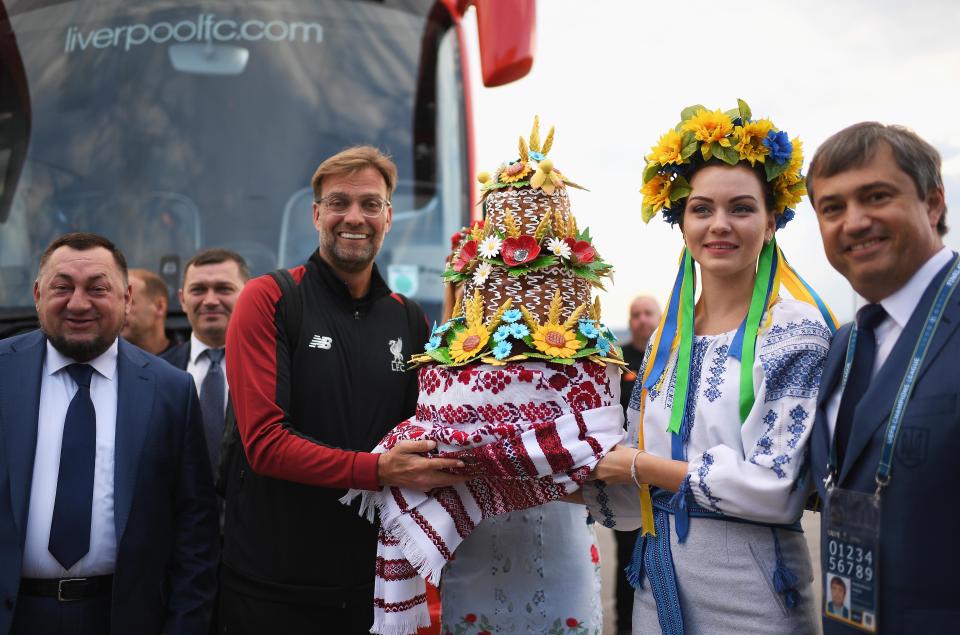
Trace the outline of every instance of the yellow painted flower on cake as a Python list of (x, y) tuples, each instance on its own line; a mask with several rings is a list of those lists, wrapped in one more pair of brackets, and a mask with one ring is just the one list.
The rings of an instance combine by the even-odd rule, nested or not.
[(740, 155), (740, 159), (748, 161), (752, 167), (757, 161), (764, 163), (769, 150), (762, 142), (773, 128), (773, 123), (767, 119), (748, 122), (735, 128), (736, 135), (740, 139), (735, 148)]
[(528, 176), (533, 172), (532, 168), (524, 162), (519, 161), (510, 164), (501, 169), (499, 173), (499, 182), (504, 183), (514, 183), (522, 180)]
[(545, 325), (537, 325), (534, 329), (532, 336), (534, 347), (539, 351), (552, 357), (569, 358), (583, 347), (583, 343), (577, 337), (574, 331), (559, 324), (549, 323)]
[(716, 143), (724, 147), (730, 147), (731, 143), (727, 136), (733, 132), (734, 126), (729, 116), (719, 110), (711, 111), (700, 109), (695, 115), (683, 123), (682, 131), (693, 132), (696, 139), (702, 142), (701, 152), (704, 159), (709, 159), (712, 148), (712, 144)]
[(681, 156), (682, 146), (682, 135), (674, 130), (670, 130), (661, 137), (657, 145), (651, 148), (651, 153), (647, 160), (663, 165), (676, 164), (679, 165), (683, 160)]
[(457, 363), (467, 360), (477, 355), (483, 351), (488, 341), (490, 336), (487, 330), (483, 325), (467, 327), (455, 335), (454, 339), (449, 345), (449, 353), (452, 360)]

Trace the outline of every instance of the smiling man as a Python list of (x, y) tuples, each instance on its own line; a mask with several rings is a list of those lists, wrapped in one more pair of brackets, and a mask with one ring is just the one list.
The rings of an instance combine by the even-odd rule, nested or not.
[(868, 303), (858, 312), (856, 323), (843, 326), (835, 336), (822, 376), (811, 458), (824, 507), (821, 544), (825, 596), (829, 597), (829, 581), (839, 574), (850, 578), (850, 614), (844, 617), (824, 606), (824, 632), (829, 635), (867, 631), (889, 634), (952, 632), (960, 621), (954, 581), (960, 560), (955, 538), (960, 534), (960, 513), (944, 486), (955, 473), (960, 447), (960, 382), (956, 381), (960, 356), (960, 293), (953, 293), (960, 277), (957, 255), (943, 246), (946, 210), (938, 151), (907, 128), (870, 122), (854, 125), (829, 138), (816, 152), (808, 174), (808, 191), (816, 211), (827, 259)]
[(392, 221), (391, 197), (397, 180), (395, 164), (372, 146), (350, 148), (322, 162), (313, 178), (313, 220), (319, 236), (319, 248), (304, 265), (290, 269), (290, 288), (284, 293), (274, 276), (251, 279), (238, 302), (227, 335), (227, 368), (243, 451), (238, 453), (237, 477), (228, 474), (220, 607), (221, 627), (236, 633), (367, 633), (373, 622), (373, 586), (376, 564), (377, 531), (356, 510), (338, 503), (347, 488), (375, 490), (382, 485), (399, 485), (426, 490), (463, 480), (441, 471), (460, 462), (418, 456), (434, 447), (432, 442), (403, 441), (386, 454), (369, 453), (391, 428), (414, 413), (418, 393), (416, 376), (394, 360), (407, 359), (427, 341), (428, 331), (423, 313), (413, 301), (391, 293), (373, 262)]
[(189, 376), (118, 337), (131, 299), (126, 260), (112, 242), (97, 234), (73, 233), (57, 238), (42, 254), (34, 294), (41, 329), (0, 341), (0, 534), (0, 594), (5, 600), (0, 613), (0, 634), (48, 633), (188, 633), (206, 635), (214, 598), (218, 544), (214, 492), (206, 455), (195, 388)]

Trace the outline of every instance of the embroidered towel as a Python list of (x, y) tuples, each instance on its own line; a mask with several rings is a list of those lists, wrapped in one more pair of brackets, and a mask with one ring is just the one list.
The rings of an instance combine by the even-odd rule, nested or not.
[(373, 452), (385, 452), (404, 439), (436, 439), (440, 453), (462, 459), (472, 480), (425, 493), (407, 489), (385, 488), (378, 492), (352, 490), (342, 499), (343, 503), (361, 495), (361, 511), (372, 521), (377, 511), (381, 519), (375, 582), (375, 620), (371, 632), (386, 635), (407, 635), (428, 624), (424, 578), (437, 585), (443, 567), (459, 545), (483, 519), (553, 501), (579, 488), (600, 458), (623, 438), (623, 412), (619, 404), (619, 370), (584, 361), (569, 365), (535, 362), (513, 363), (502, 366), (478, 365), (461, 368), (433, 366), (419, 370), (420, 396), (415, 417), (399, 425), (386, 436)]

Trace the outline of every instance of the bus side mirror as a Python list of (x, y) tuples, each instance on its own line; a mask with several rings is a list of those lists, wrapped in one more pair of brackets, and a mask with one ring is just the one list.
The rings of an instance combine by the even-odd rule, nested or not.
[[(472, 0), (477, 12), (478, 32), (482, 78), (485, 86), (490, 87), (500, 86), (522, 78), (530, 71), (533, 63), (535, 43), (536, 21), (535, 0), (509, 0), (509, 4), (502, 0)], [(509, 5), (509, 10), (503, 10), (505, 3)]]

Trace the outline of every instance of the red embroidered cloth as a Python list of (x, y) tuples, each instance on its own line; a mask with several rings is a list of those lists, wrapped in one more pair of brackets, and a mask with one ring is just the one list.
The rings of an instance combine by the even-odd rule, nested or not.
[(374, 451), (385, 452), (404, 439), (434, 439), (443, 455), (461, 457), (473, 479), (455, 486), (424, 492), (389, 487), (377, 492), (350, 491), (343, 501), (362, 495), (361, 510), (372, 520), (376, 509), (381, 521), (376, 569), (374, 634), (407, 635), (428, 624), (424, 578), (437, 585), (443, 567), (460, 544), (483, 519), (553, 501), (578, 489), (602, 455), (621, 440), (623, 415), (619, 402), (619, 370), (584, 361), (569, 365), (526, 361), (503, 366), (477, 365), (461, 368), (431, 366), (420, 369), (420, 397), (415, 418), (401, 423), (384, 438)]

